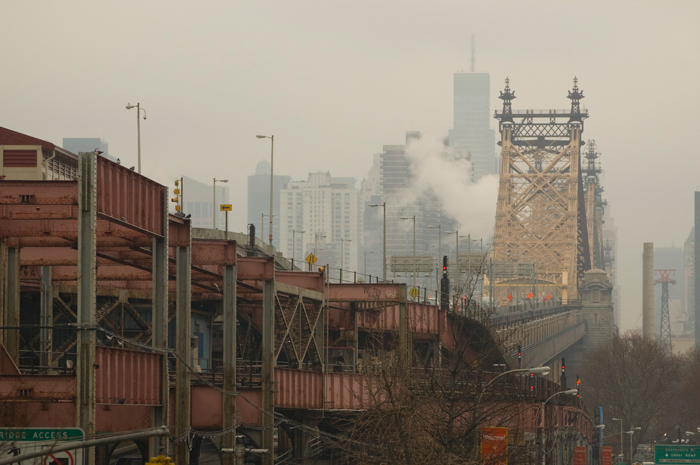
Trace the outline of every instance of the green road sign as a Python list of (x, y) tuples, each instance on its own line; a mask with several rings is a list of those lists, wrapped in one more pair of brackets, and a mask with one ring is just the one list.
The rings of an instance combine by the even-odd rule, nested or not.
[(655, 460), (655, 464), (660, 465), (664, 464), (685, 465), (700, 465), (700, 446), (694, 445), (656, 445), (654, 449)]
[[(57, 443), (63, 441), (82, 441), (85, 436), (81, 428), (0, 428), (0, 451), (6, 452), (10, 456), (17, 457), (17, 463), (29, 465), (49, 465), (59, 463), (69, 465), (83, 465), (83, 449), (78, 449), (59, 452), (53, 452), (37, 458), (22, 460), (22, 455), (41, 450), (48, 450)], [(1, 455), (0, 458), (8, 458)]]

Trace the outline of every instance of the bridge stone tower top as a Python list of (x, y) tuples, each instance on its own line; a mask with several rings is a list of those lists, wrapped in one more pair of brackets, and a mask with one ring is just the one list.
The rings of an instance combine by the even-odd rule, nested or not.
[(588, 349), (594, 349), (605, 343), (613, 337), (613, 317), (612, 288), (606, 271), (598, 269), (593, 269), (585, 272), (579, 290), (582, 302), (582, 316), (586, 326), (586, 335), (583, 340), (583, 348)]

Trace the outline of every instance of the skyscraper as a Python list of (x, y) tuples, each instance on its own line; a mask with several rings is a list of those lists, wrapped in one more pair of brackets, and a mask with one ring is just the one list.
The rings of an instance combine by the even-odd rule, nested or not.
[(474, 73), (456, 72), (454, 76), (454, 116), (453, 127), (448, 133), (449, 144), (459, 155), (472, 161), (472, 181), (476, 181), (484, 176), (491, 174), (498, 174), (498, 166), (495, 148), (495, 131), (490, 128), (491, 120), (490, 95), (490, 77), (488, 73)]
[[(262, 238), (266, 243), (269, 233), (269, 229), (270, 183), (270, 164), (266, 161), (262, 161), (257, 164), (255, 173), (248, 176), (248, 224), (255, 224), (257, 229), (256, 235)], [(273, 180), (273, 246), (280, 251), (280, 224), (279, 220), (280, 216), (280, 190), (285, 187), (287, 183), (291, 181), (291, 177), (284, 175), (274, 175)]]
[[(337, 269), (342, 264), (344, 270), (358, 271), (358, 252), (362, 245), (362, 218), (360, 212), (360, 191), (355, 188), (356, 180), (352, 178), (334, 178), (327, 172), (310, 173), (307, 180), (289, 182), (286, 187), (280, 190), (280, 252), (291, 259), (293, 255), (297, 261), (303, 260), (318, 245), (316, 253), (320, 261), (317, 265), (328, 264)], [(341, 248), (343, 257), (341, 261)]]

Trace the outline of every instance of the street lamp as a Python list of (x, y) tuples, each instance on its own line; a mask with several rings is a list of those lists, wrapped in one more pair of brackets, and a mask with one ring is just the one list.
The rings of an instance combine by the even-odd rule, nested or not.
[(257, 135), (256, 137), (259, 139), (267, 138), (271, 140), (271, 158), (270, 189), (270, 209), (269, 238), (269, 242), (272, 246), (273, 234), (273, 173), (274, 151), (274, 135), (269, 136), (263, 135)]
[(475, 404), (475, 408), (479, 406), (482, 398), (488, 387), (492, 385), (495, 381), (504, 376), (508, 374), (524, 372), (527, 372), (535, 374), (541, 374), (544, 376), (548, 375), (550, 371), (550, 367), (546, 366), (540, 366), (542, 367), (522, 368), (514, 369), (507, 371), (502, 372), (493, 378), (484, 386), (479, 395)]
[[(315, 233), (314, 238), (314, 255), (317, 259), (317, 242), (319, 237), (321, 238), (325, 238), (328, 236), (321, 234), (323, 233)], [(309, 271), (311, 271), (311, 262), (309, 265)]]
[(213, 180), (213, 229), (216, 229), (216, 189), (216, 182), (225, 183), (229, 182), (228, 181), (227, 179), (221, 179), (217, 180), (215, 177)]
[[(548, 397), (542, 405), (535, 418), (536, 425), (539, 416), (539, 412), (545, 410), (547, 402), (556, 396), (564, 394), (569, 395), (574, 395), (578, 394), (578, 389), (571, 389), (569, 390), (557, 392)], [(546, 416), (544, 416), (543, 421), (543, 439), (541, 443), (543, 447), (542, 460), (542, 465), (546, 465), (545, 464), (544, 443), (546, 438)]]
[(416, 218), (414, 214), (412, 217), (401, 217), (400, 220), (413, 220), (413, 276), (412, 285), (415, 289), (416, 283), (417, 268), (416, 263)]
[(369, 207), (383, 207), (383, 274), (382, 278), (385, 283), (387, 279), (386, 273), (387, 269), (386, 242), (386, 201), (381, 204), (370, 204)]
[[(438, 229), (439, 242), (438, 245), (438, 256), (437, 267), (439, 267), (441, 258), (442, 257), (441, 252), (441, 223), (437, 227), (433, 226), (428, 226), (428, 229)], [(437, 282), (437, 290), (438, 288), (437, 296), (436, 300), (439, 307), (441, 303), (441, 292), (439, 292), (440, 288), (439, 279), (439, 271), (436, 276)]]
[(302, 234), (306, 233), (305, 232), (304, 230), (298, 231), (293, 229), (293, 242), (292, 261), (292, 270), (294, 270), (295, 253), (296, 245), (295, 238), (295, 234), (298, 232)]
[(135, 105), (131, 105), (129, 102), (126, 106), (126, 109), (129, 110), (133, 108), (137, 108), (137, 139), (138, 161), (137, 165), (138, 169), (138, 173), (141, 174), (141, 159), (140, 136), (140, 111), (144, 111), (143, 118), (146, 121), (146, 110), (140, 107), (140, 102)]
[(637, 430), (641, 430), (641, 427), (631, 427), (630, 431), (625, 432), (630, 435), (630, 463), (632, 463), (633, 457), (633, 435), (636, 429)]
[(624, 448), (623, 427), (623, 420), (620, 418), (614, 418), (611, 420), (615, 421), (619, 421), (620, 423), (620, 445), (621, 449), (620, 450), (620, 454), (623, 458), (624, 460)]
[(373, 251), (369, 251), (365, 250), (364, 255), (364, 275), (366, 280), (367, 274), (367, 254), (370, 253), (370, 254), (374, 253)]
[(343, 274), (344, 254), (344, 242), (352, 242), (352, 240), (350, 239), (345, 239), (341, 237), (341, 247), (340, 268), (340, 282), (342, 283)]

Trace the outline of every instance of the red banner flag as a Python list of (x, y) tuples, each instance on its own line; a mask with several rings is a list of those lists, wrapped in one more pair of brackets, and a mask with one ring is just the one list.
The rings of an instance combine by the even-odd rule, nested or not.
[(491, 465), (507, 465), (507, 439), (508, 429), (503, 427), (485, 427), (481, 429), (481, 454), (482, 462)]

